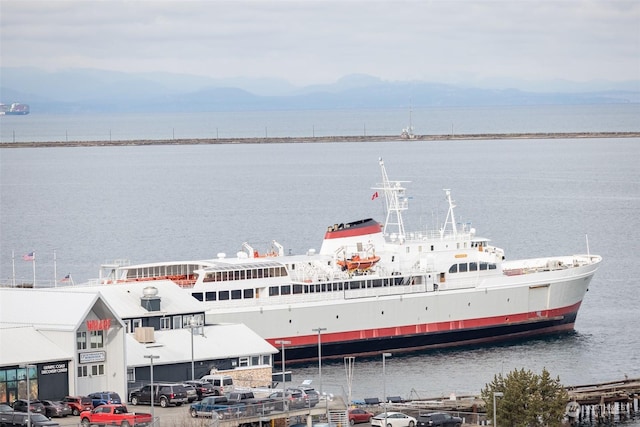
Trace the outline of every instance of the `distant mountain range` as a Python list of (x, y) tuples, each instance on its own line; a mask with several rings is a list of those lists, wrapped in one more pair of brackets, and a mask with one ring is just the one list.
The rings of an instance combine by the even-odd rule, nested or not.
[(597, 81), (584, 83), (564, 81), (531, 82), (509, 81), (476, 82), (467, 86), (417, 81), (385, 81), (369, 75), (349, 75), (332, 84), (297, 87), (283, 80), (273, 79), (216, 79), (184, 74), (158, 73), (130, 73), (85, 69), (75, 69), (53, 72), (32, 68), (4, 68), (0, 69), (0, 101), (6, 103), (19, 102), (29, 104), (33, 113), (160, 112), (183, 112), (322, 109), (404, 108), (413, 107), (523, 105), (567, 104), (640, 103), (640, 81), (616, 82)]

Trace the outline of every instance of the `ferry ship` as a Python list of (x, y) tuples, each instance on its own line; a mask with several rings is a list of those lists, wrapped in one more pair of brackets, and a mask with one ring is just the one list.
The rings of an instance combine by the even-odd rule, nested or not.
[(25, 115), (29, 114), (30, 110), (29, 105), (20, 103), (13, 103), (9, 105), (0, 103), (0, 115)]
[(318, 359), (319, 347), (323, 359), (376, 355), (382, 352), (406, 352), (457, 346), (474, 345), (562, 333), (572, 330), (585, 293), (602, 259), (591, 253), (507, 261), (503, 249), (492, 245), (489, 239), (477, 236), (475, 229), (456, 222), (451, 191), (445, 190), (449, 210), (441, 228), (431, 231), (406, 232), (403, 217), (409, 201), (403, 181), (389, 181), (384, 163), (380, 158), (382, 181), (372, 197), (386, 201), (386, 218), (383, 224), (371, 218), (328, 226), (320, 250), (298, 255), (285, 255), (283, 247), (274, 241), (271, 249), (262, 254), (246, 242), (233, 258), (219, 252), (216, 259), (198, 261), (109, 266), (108, 274), (101, 277), (102, 283), (124, 283), (132, 281), (170, 280), (201, 302), (206, 310), (206, 324), (244, 323), (277, 348), (285, 347), (287, 361), (307, 362)]

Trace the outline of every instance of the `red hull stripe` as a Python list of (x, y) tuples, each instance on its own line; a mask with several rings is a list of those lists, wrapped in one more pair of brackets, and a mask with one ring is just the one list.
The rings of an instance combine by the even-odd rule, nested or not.
[[(372, 339), (383, 339), (443, 332), (452, 332), (473, 329), (480, 329), (524, 323), (534, 323), (538, 321), (550, 320), (557, 317), (565, 316), (577, 312), (582, 302), (570, 306), (556, 309), (500, 316), (425, 324), (419, 324), (394, 327), (332, 333), (328, 331), (322, 333), (322, 343), (327, 344)], [(291, 342), (290, 347), (303, 347), (317, 344), (318, 338), (317, 334), (289, 337), (267, 338), (268, 342), (276, 347), (275, 340), (286, 340)]]
[(367, 235), (379, 233), (381, 232), (381, 226), (379, 223), (375, 223), (375, 224), (363, 227), (354, 227), (341, 230), (333, 231), (329, 231), (325, 233), (324, 239), (326, 240), (331, 239), (351, 237), (363, 235)]

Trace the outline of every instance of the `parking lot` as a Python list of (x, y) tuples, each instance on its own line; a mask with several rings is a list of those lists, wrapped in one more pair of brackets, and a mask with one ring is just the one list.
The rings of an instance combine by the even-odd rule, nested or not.
[[(201, 427), (216, 424), (220, 427), (230, 426), (238, 424), (237, 420), (222, 421), (218, 423), (212, 423), (211, 418), (192, 418), (189, 413), (190, 404), (180, 406), (174, 406), (163, 408), (158, 406), (154, 406), (153, 411), (154, 416), (160, 423), (155, 427)], [(308, 408), (297, 410), (291, 410), (289, 413), (289, 424), (305, 424), (307, 415), (310, 413), (317, 416), (326, 414), (326, 408), (322, 404), (310, 409)], [(76, 416), (68, 416), (63, 418), (53, 418), (53, 420), (59, 423), (61, 427), (76, 427), (80, 426), (80, 417)], [(140, 405), (134, 406), (127, 404), (128, 410), (132, 412), (144, 413), (151, 413), (151, 407), (148, 405)], [(272, 413), (269, 418), (279, 418), (281, 413), (278, 411)], [(344, 409), (344, 404), (333, 401), (331, 407), (336, 403)], [(369, 427), (369, 424), (360, 424), (357, 426)], [(247, 421), (259, 421), (256, 419)]]

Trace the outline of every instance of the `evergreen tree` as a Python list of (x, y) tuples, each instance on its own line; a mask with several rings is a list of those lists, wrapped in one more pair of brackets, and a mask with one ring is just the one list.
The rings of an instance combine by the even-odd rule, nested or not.
[[(485, 386), (481, 392), (481, 396), (486, 405), (488, 416), (495, 422), (497, 415), (498, 427), (554, 427), (561, 424), (568, 398), (568, 394), (560, 382), (559, 378), (552, 379), (546, 368), (538, 375), (523, 368), (509, 372), (505, 378), (502, 374), (495, 375), (493, 381)], [(494, 392), (503, 392), (503, 397), (497, 397), (496, 406), (496, 414), (493, 413), (494, 403)]]

